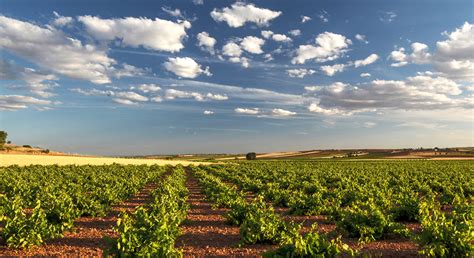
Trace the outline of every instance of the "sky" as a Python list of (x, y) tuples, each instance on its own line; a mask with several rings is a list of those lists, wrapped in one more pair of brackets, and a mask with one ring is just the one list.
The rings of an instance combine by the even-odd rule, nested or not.
[(131, 155), (189, 153), (232, 153), (319, 149), (362, 148), (398, 148), (474, 146), (474, 26), (473, 1), (381, 1), (377, 0), (345, 1), (338, 0), (252, 1), (199, 0), (149, 1), (50, 1), (0, 0), (0, 130), (6, 130), (12, 143), (26, 144), (72, 153), (108, 155)]

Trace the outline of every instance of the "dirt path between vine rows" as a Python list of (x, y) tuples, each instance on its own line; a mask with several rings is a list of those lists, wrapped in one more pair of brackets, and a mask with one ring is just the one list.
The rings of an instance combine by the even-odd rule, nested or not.
[(157, 187), (158, 183), (153, 183), (147, 185), (138, 193), (129, 199), (119, 204), (112, 206), (111, 211), (104, 217), (83, 217), (79, 218), (75, 221), (73, 230), (64, 233), (64, 237), (47, 241), (45, 245), (32, 248), (28, 250), (9, 249), (4, 247), (0, 247), (0, 257), (18, 257), (35, 256), (85, 257), (102, 257), (107, 246), (107, 242), (104, 237), (116, 238), (118, 235), (113, 229), (122, 210), (130, 212), (142, 205), (151, 201), (151, 197), (150, 193)]
[(240, 239), (238, 226), (232, 226), (227, 224), (224, 215), (227, 209), (212, 209), (212, 204), (205, 200), (205, 196), (202, 192), (202, 188), (199, 185), (197, 180), (189, 173), (186, 185), (189, 191), (188, 203), (190, 204), (187, 220), (181, 225), (182, 235), (176, 240), (176, 247), (181, 248), (185, 257), (230, 257), (241, 256), (250, 257), (259, 257), (261, 253), (276, 247), (272, 245), (248, 245), (241, 247), (237, 246)]

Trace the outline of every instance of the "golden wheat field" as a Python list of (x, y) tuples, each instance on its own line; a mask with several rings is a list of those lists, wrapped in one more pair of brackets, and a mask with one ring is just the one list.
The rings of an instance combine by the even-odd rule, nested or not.
[(207, 164), (204, 162), (194, 162), (178, 160), (143, 159), (112, 158), (104, 157), (89, 157), (67, 156), (36, 155), (8, 154), (0, 154), (0, 166), (4, 166), (17, 165), (21, 166), (34, 165), (55, 165), (53, 164), (62, 165), (104, 165), (116, 163), (125, 165), (130, 164), (137, 165), (142, 164), (153, 165), (151, 164), (166, 165), (175, 165), (180, 164), (185, 165), (193, 164), (197, 165), (202, 164)]

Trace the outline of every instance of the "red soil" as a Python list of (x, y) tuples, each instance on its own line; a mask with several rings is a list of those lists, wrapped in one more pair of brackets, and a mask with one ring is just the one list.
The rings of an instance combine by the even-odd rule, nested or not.
[(201, 193), (201, 188), (195, 178), (190, 176), (186, 184), (190, 192), (188, 200), (190, 204), (190, 209), (188, 213), (187, 221), (182, 225), (182, 234), (177, 240), (176, 246), (182, 249), (185, 257), (206, 257), (210, 256), (225, 257), (234, 256), (259, 257), (261, 253), (275, 247), (271, 245), (248, 245), (241, 247), (237, 246), (240, 240), (239, 231), (239, 227), (228, 225), (224, 216), (226, 209), (212, 209), (212, 204), (205, 200), (205, 195)]

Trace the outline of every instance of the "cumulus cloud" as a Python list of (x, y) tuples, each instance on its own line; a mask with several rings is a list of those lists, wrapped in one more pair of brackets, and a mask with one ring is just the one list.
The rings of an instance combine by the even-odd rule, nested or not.
[(54, 103), (50, 102), (52, 101), (40, 99), (29, 96), (17, 95), (0, 95), (0, 110), (5, 111), (13, 111), (21, 109), (26, 109), (26, 108), (31, 105), (38, 106), (50, 105)]
[(177, 99), (179, 98), (186, 99), (191, 98), (201, 102), (202, 101), (214, 100), (219, 101), (227, 100), (228, 99), (227, 95), (216, 94), (208, 93), (206, 95), (200, 94), (202, 93), (194, 92), (184, 91), (172, 89), (168, 89), (167, 91), (166, 89), (165, 95), (164, 97), (169, 100)]
[(272, 115), (277, 116), (283, 116), (283, 117), (296, 115), (298, 113), (287, 110), (279, 108), (276, 108), (272, 110)]
[(232, 57), (237, 57), (241, 56), (242, 52), (242, 50), (240, 46), (234, 42), (229, 42), (224, 45), (222, 50), (223, 55), (229, 56)]
[(138, 86), (137, 89), (145, 93), (152, 93), (157, 92), (161, 90), (161, 87), (155, 84), (142, 84)]
[(348, 62), (347, 64), (343, 64), (325, 65), (320, 67), (320, 70), (325, 74), (329, 76), (332, 76), (339, 72), (343, 72), (346, 68), (354, 66), (356, 68), (364, 66), (366, 66), (373, 63), (379, 59), (379, 56), (376, 54), (372, 54), (367, 57), (367, 58), (359, 60), (357, 60), (353, 62)]
[(437, 50), (434, 59), (435, 59), (434, 64), (437, 70), (450, 78), (463, 81), (474, 82), (474, 24), (466, 22), (463, 25), (451, 32), (446, 32), (442, 33), (448, 38), (446, 40), (437, 42), (436, 44)]
[(357, 60), (354, 62), (354, 66), (357, 68), (363, 66), (365, 66), (371, 64), (375, 62), (379, 59), (379, 56), (376, 54), (371, 54), (366, 58), (361, 60)]
[(466, 22), (463, 25), (451, 32), (444, 32), (443, 35), (447, 37), (447, 39), (436, 43), (436, 50), (433, 55), (428, 52), (429, 49), (427, 45), (422, 43), (416, 42), (411, 45), (412, 53), (408, 53), (403, 47), (391, 52), (389, 58), (395, 62), (390, 65), (396, 68), (410, 63), (419, 64), (424, 64), (429, 63), (434, 65), (435, 69), (446, 77), (451, 79), (468, 82), (474, 82), (474, 25)]
[(463, 108), (468, 109), (473, 107), (471, 99), (461, 95), (462, 91), (460, 85), (454, 81), (444, 77), (439, 76), (417, 75), (400, 81), (390, 80), (374, 80), (370, 82), (355, 85), (351, 85), (342, 83), (336, 83), (326, 86), (317, 86), (307, 87), (308, 94), (314, 96), (319, 99), (319, 103), (309, 106), (310, 111), (315, 112), (329, 114), (338, 114), (358, 112), (381, 109), (423, 110), (455, 108)]
[(333, 76), (335, 73), (344, 71), (344, 69), (348, 66), (344, 64), (335, 64), (333, 65), (325, 65), (320, 67), (320, 70), (325, 74), (329, 76)]
[(371, 77), (371, 74), (369, 73), (361, 73), (360, 76), (361, 77), (365, 78), (366, 77)]
[(409, 63), (421, 64), (425, 64), (431, 62), (431, 55), (428, 51), (429, 47), (425, 44), (417, 42), (411, 44), (412, 51), (411, 55), (406, 53), (404, 48), (399, 48), (398, 50), (392, 51), (390, 55), (390, 59), (396, 62), (391, 64), (391, 66), (396, 67), (404, 66)]
[(334, 60), (338, 58), (343, 54), (348, 51), (348, 47), (352, 44), (351, 40), (342, 35), (329, 32), (325, 32), (318, 35), (315, 40), (316, 45), (300, 45), (296, 51), (296, 56), (292, 60), (292, 64), (304, 64), (308, 60), (314, 59), (317, 62), (324, 62)]
[(281, 15), (281, 11), (273, 11), (269, 9), (259, 8), (254, 5), (241, 2), (237, 2), (228, 7), (221, 9), (215, 8), (210, 14), (213, 19), (218, 22), (225, 22), (231, 27), (235, 28), (243, 26), (247, 22), (256, 24), (259, 26), (266, 26), (272, 20), (276, 18)]
[(356, 34), (355, 37), (357, 40), (366, 44), (370, 43), (369, 42), (366, 38), (366, 36), (361, 34)]
[(135, 92), (129, 91), (127, 92), (117, 92), (113, 95), (116, 97), (120, 99), (126, 99), (132, 101), (141, 102), (145, 102), (149, 100), (148, 98)]
[(202, 113), (205, 115), (210, 115), (214, 114), (214, 112), (209, 110), (206, 110)]
[(73, 24), (74, 19), (72, 17), (62, 16), (58, 14), (58, 13), (54, 11), (53, 13), (55, 17), (55, 18), (52, 23), (53, 23), (54, 26), (58, 27), (62, 27), (69, 26), (72, 22)]
[(263, 46), (265, 42), (266, 41), (262, 39), (257, 37), (252, 36), (248, 36), (244, 38), (243, 39), (240, 45), (246, 51), (253, 54), (261, 54), (263, 53), (262, 46)]
[(235, 108), (234, 111), (239, 114), (244, 114), (255, 115), (260, 114), (260, 112), (259, 108), (242, 108), (238, 107), (240, 108)]
[(4, 16), (0, 16), (0, 48), (4, 49), (28, 60), (46, 69), (49, 69), (59, 74), (67, 76), (74, 79), (81, 79), (90, 81), (97, 84), (110, 83), (110, 76), (118, 70), (112, 66), (117, 62), (113, 59), (108, 57), (105, 51), (98, 48), (92, 45), (84, 45), (78, 40), (67, 36), (63, 33), (52, 27), (41, 27), (34, 24), (10, 18)]
[(215, 54), (215, 50), (214, 47), (216, 43), (216, 39), (212, 37), (206, 32), (202, 32), (198, 34), (197, 33), (198, 46), (202, 48), (201, 49), (208, 52), (212, 54)]
[(312, 20), (312, 18), (308, 16), (303, 16), (299, 17), (301, 18), (301, 23), (305, 23), (311, 20)]
[(287, 72), (288, 75), (293, 78), (303, 78), (307, 75), (310, 75), (315, 73), (317, 71), (310, 69), (299, 68), (297, 69), (288, 69)]
[(265, 30), (261, 31), (262, 38), (263, 37), (266, 39), (270, 39), (273, 34), (274, 34), (273, 31), (268, 30)]
[(152, 50), (172, 52), (177, 52), (184, 48), (182, 41), (187, 35), (185, 30), (191, 28), (191, 23), (187, 21), (174, 22), (157, 18), (153, 19), (131, 17), (111, 19), (104, 19), (94, 16), (79, 16), (78, 20), (83, 23), (88, 33), (98, 40), (109, 41), (119, 39), (123, 45), (137, 48), (141, 46), (148, 49)]
[(201, 66), (191, 58), (187, 57), (178, 57), (174, 58), (168, 58), (168, 61), (164, 63), (165, 69), (173, 73), (178, 76), (185, 78), (194, 78), (204, 73), (207, 77), (212, 75), (209, 70), (209, 66), (202, 70)]
[(295, 30), (290, 30), (288, 33), (291, 35), (297, 37), (295, 36), (300, 36), (301, 34), (301, 30), (297, 29), (293, 29)]
[(271, 39), (278, 42), (289, 42), (293, 40), (287, 36), (283, 34), (276, 34), (272, 31), (266, 30), (262, 31), (261, 30), (261, 35), (266, 39)]
[(293, 40), (287, 36), (283, 34), (273, 34), (272, 37), (273, 40), (279, 42), (290, 42)]

